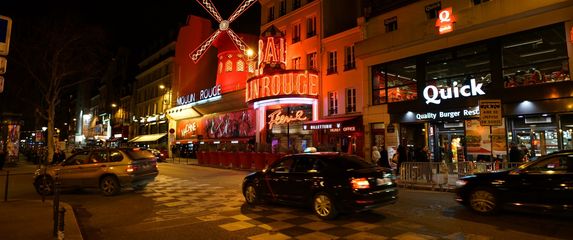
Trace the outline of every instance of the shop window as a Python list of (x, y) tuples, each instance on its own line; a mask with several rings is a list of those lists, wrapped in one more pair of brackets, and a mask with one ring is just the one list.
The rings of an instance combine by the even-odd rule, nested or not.
[(312, 37), (316, 35), (316, 16), (311, 16), (313, 17), (307, 18), (307, 38), (308, 38)]
[(327, 74), (330, 74), (337, 73), (337, 52), (335, 51), (330, 51), (332, 52), (328, 52), (328, 63)]
[(333, 92), (328, 92), (328, 115), (334, 115), (338, 114), (338, 96), (337, 92)]
[(569, 69), (565, 31), (563, 24), (558, 24), (515, 34), (502, 38), (503, 77), (506, 88), (516, 87), (571, 80)]
[(236, 64), (236, 71), (239, 72), (244, 72), (245, 68), (245, 62), (242, 60), (238, 60)]
[(348, 89), (346, 89), (346, 113), (351, 113), (356, 112), (356, 89), (352, 88)]
[(227, 72), (231, 72), (233, 68), (233, 66), (231, 65), (233, 65), (231, 60), (227, 60), (225, 63), (225, 71)]
[(428, 55), (425, 59), (426, 65), (426, 85), (431, 85), (435, 86), (439, 89), (446, 89), (454, 86), (469, 85), (473, 80), (478, 84), (483, 84), (483, 89), (487, 89), (492, 80), (491, 77), (490, 57), (489, 50), (486, 44), (480, 44), (476, 45), (471, 45), (460, 48), (456, 48)]
[(293, 44), (300, 41), (301, 27), (300, 23), (293, 25), (293, 33), (292, 42)]
[(441, 10), (441, 2), (436, 2), (426, 6), (425, 9), (426, 15), (428, 19), (436, 19), (440, 10)]
[(386, 33), (396, 31), (398, 27), (397, 21), (397, 17), (395, 15), (394, 17), (387, 19), (384, 20), (385, 30)]
[(417, 99), (416, 70), (416, 65), (414, 57), (407, 59), (401, 60), (391, 63), (383, 64), (373, 67), (373, 96), (372, 103), (375, 105), (390, 102), (397, 102), (413, 100)]
[(222, 62), (219, 62), (218, 67), (218, 73), (221, 74), (223, 69), (223, 65)]
[(354, 44), (353, 46), (349, 46), (345, 47), (344, 70), (345, 71), (349, 70), (354, 69), (356, 68), (355, 63)]
[(317, 54), (316, 52), (312, 52), (314, 53), (307, 54), (307, 69), (317, 69)]
[(299, 57), (295, 57), (297, 58), (293, 58), (292, 61), (292, 69), (300, 69), (300, 62), (301, 58)]

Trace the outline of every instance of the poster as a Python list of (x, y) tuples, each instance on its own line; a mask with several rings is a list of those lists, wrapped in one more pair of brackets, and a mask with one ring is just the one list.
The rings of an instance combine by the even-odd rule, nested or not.
[(506, 133), (505, 125), (503, 119), (502, 120), (502, 125), (500, 126), (493, 126), (492, 129), (493, 155), (507, 155)]
[(478, 158), (489, 158), (491, 155), (491, 142), (489, 137), (490, 131), (489, 126), (481, 126), (479, 120), (475, 119), (466, 120), (466, 137), (465, 135), (467, 151), (468, 156), (472, 155), (473, 156), (472, 160), (478, 160)]
[(7, 148), (8, 156), (18, 158), (19, 148), (20, 126), (21, 125), (8, 125), (8, 129)]

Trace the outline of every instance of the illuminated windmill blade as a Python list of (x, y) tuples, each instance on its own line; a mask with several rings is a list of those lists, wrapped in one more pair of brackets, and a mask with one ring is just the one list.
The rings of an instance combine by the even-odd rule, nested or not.
[(216, 30), (213, 34), (202, 43), (190, 54), (189, 55), (192, 60), (193, 60), (196, 64), (199, 60), (204, 54), (221, 32), (221, 30)]
[(219, 23), (223, 21), (222, 17), (221, 17), (213, 3), (212, 4), (211, 0), (196, 0), (200, 5), (216, 19)]
[[(229, 23), (232, 22), (239, 16), (255, 3), (259, 0), (244, 0), (241, 4), (229, 18), (228, 21)], [(207, 0), (203, 0), (205, 1)]]
[[(226, 31), (229, 36), (238, 49), (239, 49), (246, 55), (249, 48), (247, 45), (233, 30), (229, 29)], [(250, 56), (253, 57), (255, 56)]]

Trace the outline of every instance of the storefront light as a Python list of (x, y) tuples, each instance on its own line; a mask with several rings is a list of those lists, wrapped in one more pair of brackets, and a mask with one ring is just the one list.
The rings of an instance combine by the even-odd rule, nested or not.
[(318, 100), (311, 98), (279, 98), (277, 99), (271, 99), (254, 102), (253, 106), (255, 110), (256, 109), (263, 107), (274, 105), (289, 104), (313, 104)]

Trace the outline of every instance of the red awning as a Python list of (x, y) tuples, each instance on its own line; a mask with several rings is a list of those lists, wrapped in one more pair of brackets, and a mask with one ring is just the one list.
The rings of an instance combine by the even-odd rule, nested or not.
[(306, 130), (312, 130), (327, 129), (340, 128), (346, 126), (353, 125), (353, 126), (357, 124), (351, 123), (351, 122), (360, 117), (343, 117), (341, 118), (331, 118), (318, 120), (314, 121), (306, 122), (303, 125), (303, 129)]

